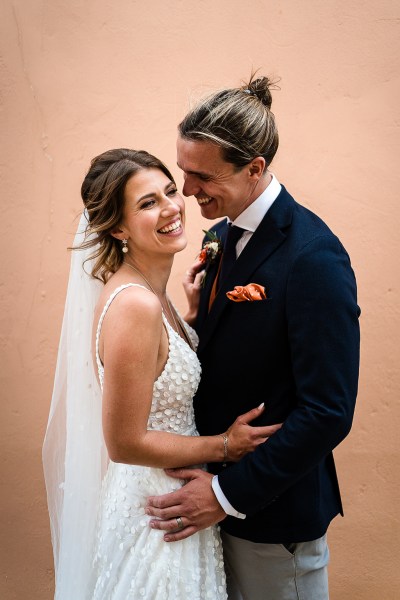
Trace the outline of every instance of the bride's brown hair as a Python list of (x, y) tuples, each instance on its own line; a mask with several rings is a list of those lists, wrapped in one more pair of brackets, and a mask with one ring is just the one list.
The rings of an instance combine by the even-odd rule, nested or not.
[(154, 168), (162, 171), (174, 184), (175, 182), (169, 170), (159, 159), (145, 151), (137, 151), (123, 148), (106, 151), (93, 159), (88, 172), (81, 186), (81, 194), (88, 216), (89, 224), (86, 233), (86, 238), (90, 235), (90, 239), (86, 239), (81, 246), (72, 250), (76, 250), (98, 246), (90, 258), (95, 260), (91, 273), (93, 277), (105, 283), (112, 274), (119, 268), (123, 261), (121, 242), (115, 238), (111, 234), (119, 225), (122, 219), (124, 204), (124, 194), (126, 184), (131, 177), (141, 170)]

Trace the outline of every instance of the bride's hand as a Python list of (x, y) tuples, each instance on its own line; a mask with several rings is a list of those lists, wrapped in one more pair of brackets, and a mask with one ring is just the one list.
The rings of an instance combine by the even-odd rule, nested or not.
[(200, 293), (202, 285), (202, 281), (204, 274), (204, 263), (197, 259), (186, 272), (182, 282), (188, 303), (188, 310), (183, 319), (190, 325), (193, 325), (197, 316), (200, 298)]
[(227, 436), (224, 441), (227, 455), (226, 460), (234, 462), (238, 461), (246, 454), (255, 450), (258, 446), (266, 441), (277, 431), (281, 428), (282, 423), (266, 426), (254, 426), (249, 425), (250, 422), (261, 415), (264, 409), (263, 404), (258, 407), (247, 412), (239, 416), (223, 436)]

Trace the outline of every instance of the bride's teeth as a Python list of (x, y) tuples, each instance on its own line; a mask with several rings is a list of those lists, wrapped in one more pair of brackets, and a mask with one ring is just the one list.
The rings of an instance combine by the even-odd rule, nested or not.
[(178, 220), (166, 227), (160, 229), (159, 231), (162, 233), (167, 233), (175, 230), (180, 228), (181, 226), (181, 220)]

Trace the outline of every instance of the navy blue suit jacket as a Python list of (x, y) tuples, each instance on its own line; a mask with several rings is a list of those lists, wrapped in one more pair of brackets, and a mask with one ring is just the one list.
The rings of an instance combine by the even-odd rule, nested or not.
[[(202, 366), (202, 377), (194, 402), (197, 427), (202, 436), (224, 432), (238, 415), (265, 402), (265, 411), (256, 424), (284, 423), (282, 428), (254, 452), (224, 468), (221, 464), (208, 465), (211, 472), (218, 473), (222, 490), (234, 508), (248, 516), (243, 520), (228, 516), (220, 526), (232, 535), (257, 542), (273, 543), (298, 542), (315, 539), (324, 534), (332, 518), (343, 511), (332, 453), (333, 448), (342, 441), (351, 428), (357, 391), (359, 360), (359, 309), (357, 305), (355, 280), (348, 255), (339, 240), (317, 216), (297, 203), (282, 186), (281, 192), (223, 282), (209, 313), (208, 300), (217, 265), (213, 265), (208, 273), (202, 294), (196, 328), (200, 338), (198, 353)], [(226, 292), (247, 283), (257, 283), (266, 287), (267, 300), (236, 303), (227, 299)], [(226, 234), (227, 225), (225, 220), (213, 228), (222, 240)]]

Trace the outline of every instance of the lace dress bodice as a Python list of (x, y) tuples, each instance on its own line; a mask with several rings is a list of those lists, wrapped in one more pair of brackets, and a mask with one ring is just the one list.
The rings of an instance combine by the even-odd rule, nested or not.
[[(147, 497), (166, 494), (179, 489), (184, 482), (168, 476), (164, 469), (110, 461), (103, 483), (93, 555), (93, 579), (89, 591), (83, 600), (137, 600), (141, 598), (148, 600), (203, 600), (226, 600), (226, 588), (221, 541), (216, 527), (204, 529), (184, 540), (169, 544), (164, 541), (162, 531), (154, 530), (150, 527), (150, 518), (145, 511)], [(172, 328), (163, 313), (162, 317), (169, 339), (169, 352), (163, 371), (154, 383), (152, 400), (147, 429), (163, 431), (183, 435), (198, 435), (195, 426), (192, 400), (200, 379), (201, 368), (195, 352)], [(98, 323), (96, 338), (96, 358), (100, 383), (103, 389), (104, 369), (99, 356), (99, 338), (103, 321), (110, 304), (121, 291), (131, 286), (145, 287), (137, 284), (125, 284), (115, 290), (105, 305)], [(196, 333), (187, 326), (186, 330), (195, 348), (197, 344)]]
[[(167, 361), (162, 372), (153, 385), (153, 395), (148, 424), (148, 429), (160, 430), (187, 435), (193, 435), (195, 431), (193, 405), (192, 400), (200, 381), (201, 369), (196, 353), (190, 347), (176, 332), (171, 326), (162, 312), (163, 321), (166, 328), (169, 340), (169, 349)], [(103, 390), (104, 376), (104, 369), (99, 354), (99, 341), (103, 320), (110, 305), (114, 299), (120, 292), (129, 287), (137, 287), (146, 288), (138, 284), (129, 283), (116, 288), (105, 305), (99, 320), (96, 336), (96, 359), (100, 384)], [(186, 324), (182, 322), (195, 348), (198, 341), (195, 331)]]

